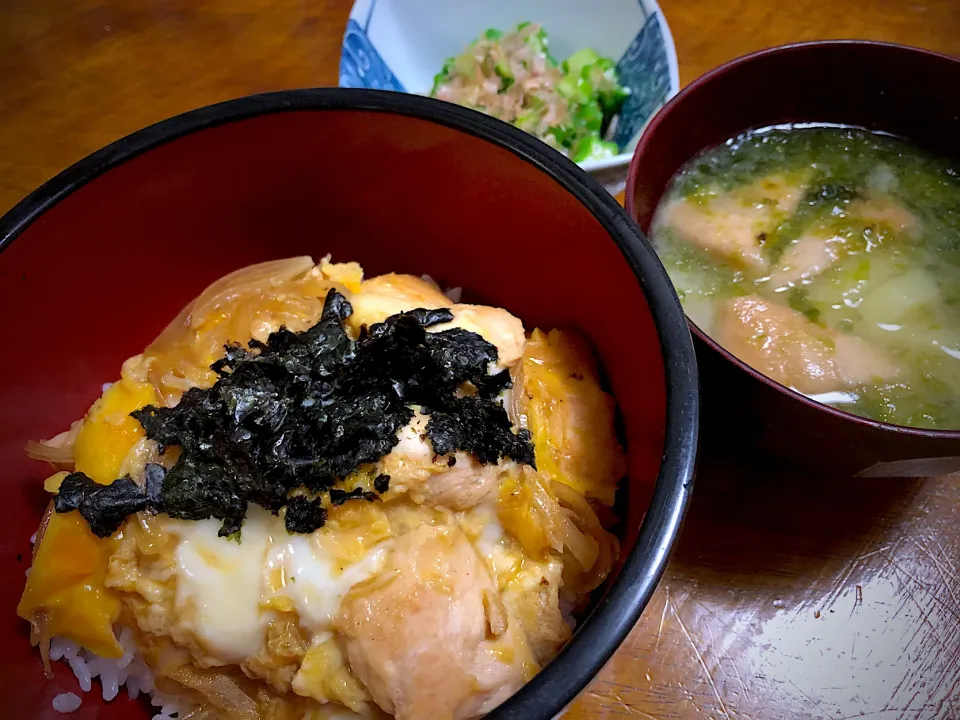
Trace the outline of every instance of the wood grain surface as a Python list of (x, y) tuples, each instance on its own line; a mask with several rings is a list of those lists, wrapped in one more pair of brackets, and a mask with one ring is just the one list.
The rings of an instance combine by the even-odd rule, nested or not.
[[(747, 461), (736, 467), (701, 467), (690, 514), (663, 582), (637, 627), (610, 663), (567, 714), (569, 718), (713, 718), (717, 720), (780, 719), (960, 720), (960, 482), (955, 477), (917, 480), (828, 482), (776, 468), (750, 469)], [(351, 2), (346, 0), (4, 0), (0, 22), (0, 211), (4, 211), (42, 182), (98, 147), (148, 124), (205, 104), (259, 91), (336, 84), (340, 39)], [(731, 58), (767, 46), (806, 39), (856, 37), (897, 41), (960, 55), (960, 0), (661, 0), (677, 44), (683, 83)]]

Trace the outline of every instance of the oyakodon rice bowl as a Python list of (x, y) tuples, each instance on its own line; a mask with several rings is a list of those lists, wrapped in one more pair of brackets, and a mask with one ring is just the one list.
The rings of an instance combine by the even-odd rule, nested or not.
[[(602, 390), (592, 349), (578, 335), (554, 330), (526, 332), (520, 320), (501, 308), (454, 303), (427, 279), (389, 274), (364, 280), (360, 265), (299, 257), (247, 267), (214, 283), (187, 307), (142, 354), (129, 359), (84, 418), (56, 438), (28, 446), (31, 456), (55, 468), (43, 486), (53, 497), (37, 536), (32, 564), (18, 612), (29, 623), (44, 662), (67, 660), (87, 692), (98, 675), (108, 700), (125, 684), (130, 695), (149, 691), (163, 718), (344, 718), (348, 717), (469, 718), (489, 712), (531, 678), (570, 639), (572, 618), (609, 573), (619, 551), (611, 509), (626, 460), (614, 433), (615, 400)], [(63, 712), (76, 708), (78, 698), (61, 694), (53, 703)]]

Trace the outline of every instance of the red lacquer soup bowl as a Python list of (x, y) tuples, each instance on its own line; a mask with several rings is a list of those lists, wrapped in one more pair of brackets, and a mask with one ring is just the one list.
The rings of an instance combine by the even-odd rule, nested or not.
[[(693, 346), (677, 299), (652, 250), (617, 204), (571, 162), (516, 129), (477, 113), (424, 98), (372, 91), (336, 89), (295, 91), (246, 98), (198, 110), (145, 129), (81, 161), (28, 197), (0, 221), (0, 322), (6, 337), (0, 357), (0, 462), (3, 499), (0, 503), (0, 646), (0, 692), (7, 717), (59, 717), (50, 707), (56, 693), (78, 690), (70, 670), (56, 663), (56, 679), (48, 681), (15, 610), (30, 557), (30, 541), (46, 504), (40, 482), (49, 469), (23, 454), (25, 442), (59, 433), (84, 412), (127, 357), (137, 353), (209, 282), (246, 264), (298, 255), (360, 261), (369, 276), (390, 271), (432, 275), (440, 284), (463, 287), (467, 300), (504, 306), (531, 326), (579, 328), (595, 343), (620, 408), (630, 476), (622, 483), (622, 563), (567, 647), (538, 676), (492, 715), (501, 718), (550, 718), (562, 710), (600, 669), (639, 617), (661, 575), (689, 498), (696, 449), (698, 392)], [(147, 715), (148, 707), (122, 697), (105, 707), (90, 693), (74, 718), (122, 718)]]
[[(627, 177), (626, 208), (644, 232), (648, 232), (657, 206), (674, 175), (697, 154), (749, 130), (790, 123), (831, 123), (855, 126), (900, 136), (937, 155), (960, 160), (960, 95), (952, 89), (960, 86), (960, 60), (910, 47), (863, 41), (824, 41), (773, 48), (734, 60), (699, 78), (677, 95), (651, 122), (637, 148)], [(815, 402), (751, 369), (692, 323), (703, 388), (704, 448), (738, 455), (741, 461), (764, 453), (777, 461), (804, 466), (830, 475), (925, 476), (960, 470), (960, 431), (926, 430), (876, 422)]]

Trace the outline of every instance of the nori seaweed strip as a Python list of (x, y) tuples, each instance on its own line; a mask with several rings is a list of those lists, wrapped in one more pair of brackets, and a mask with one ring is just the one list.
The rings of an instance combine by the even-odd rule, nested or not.
[[(495, 463), (505, 457), (534, 466), (534, 452), (528, 431), (514, 432), (506, 412), (496, 397), (511, 384), (507, 370), (490, 376), (489, 369), (497, 360), (497, 348), (477, 334), (458, 328), (429, 333), (426, 329), (455, 319), (450, 309), (418, 309), (395, 315), (368, 328), (363, 326), (357, 342), (350, 339), (343, 323), (353, 312), (347, 299), (333, 289), (327, 295), (320, 320), (308, 330), (296, 333), (281, 327), (264, 342), (251, 340), (247, 347), (227, 345), (224, 356), (211, 366), (219, 378), (210, 389), (191, 388), (173, 408), (148, 406), (131, 413), (160, 448), (178, 447), (181, 455), (169, 470), (155, 464), (146, 465), (144, 489), (127, 477), (104, 487), (77, 473), (67, 477), (55, 499), (56, 512), (80, 510), (96, 534), (114, 532), (126, 516), (145, 509), (192, 521), (211, 517), (222, 520), (221, 536), (234, 536), (240, 529), (249, 503), (256, 503), (278, 515), (282, 510), (289, 532), (309, 532), (324, 525), (326, 514), (319, 496), (326, 493), (332, 506), (356, 499), (374, 500), (389, 488), (389, 476), (376, 477), (373, 492), (359, 488), (349, 491), (334, 486), (356, 470), (387, 455), (398, 442), (397, 432), (410, 422), (418, 405), (431, 415), (426, 433), (438, 455), (467, 450), (483, 463)], [(291, 492), (302, 487), (315, 494), (312, 500)]]
[(146, 494), (131, 477), (125, 476), (85, 497), (79, 508), (81, 514), (88, 523), (92, 532), (102, 538), (113, 534), (128, 516), (147, 509), (148, 503)]
[(458, 328), (443, 331), (426, 335), (427, 347), (432, 359), (441, 370), (440, 382), (456, 387), (466, 380), (477, 386), (484, 384), (487, 377), (487, 368), (490, 363), (496, 363), (498, 355), (496, 347), (477, 334)]
[(512, 381), (508, 370), (504, 370), (493, 375), (488, 375), (475, 382), (478, 392), (482, 397), (489, 398), (494, 398), (499, 395), (502, 391), (512, 387)]
[(446, 409), (424, 408), (430, 415), (426, 430), (426, 434), (438, 456), (461, 450), (469, 450), (481, 463), (496, 464), (504, 457), (535, 468), (535, 459), (529, 431), (523, 429), (514, 434), (508, 417), (499, 404), (475, 395), (452, 399)]
[(147, 463), (144, 470), (145, 478), (145, 490), (148, 500), (149, 505), (155, 508), (159, 508), (161, 503), (161, 494), (163, 482), (167, 470), (161, 465), (154, 463)]
[(310, 499), (300, 496), (296, 496), (289, 499), (286, 504), (284, 520), (286, 530), (290, 533), (311, 533), (324, 525), (326, 520), (326, 510), (322, 507), (319, 499)]
[(54, 507), (56, 512), (63, 513), (78, 509), (86, 497), (96, 492), (102, 486), (96, 483), (85, 474), (81, 472), (75, 472), (68, 475), (62, 480), (58, 491), (54, 498)]
[(329, 496), (332, 505), (339, 506), (350, 500), (357, 499), (364, 499), (371, 501), (377, 499), (377, 494), (369, 491), (365, 491), (361, 488), (355, 488), (350, 491), (345, 491), (337, 488), (329, 489)]
[(218, 535), (229, 536), (239, 530), (246, 512), (246, 501), (241, 495), (234, 478), (219, 464), (212, 462), (203, 462), (191, 456), (181, 455), (175, 465), (165, 475), (161, 492), (161, 510), (172, 517), (187, 520), (200, 520), (212, 517), (224, 520)]
[(65, 477), (54, 499), (55, 512), (61, 513), (78, 510), (87, 522), (92, 532), (101, 538), (111, 536), (129, 515), (147, 509), (148, 505), (147, 495), (129, 476), (125, 476), (107, 485), (98, 484), (82, 472), (75, 472)]

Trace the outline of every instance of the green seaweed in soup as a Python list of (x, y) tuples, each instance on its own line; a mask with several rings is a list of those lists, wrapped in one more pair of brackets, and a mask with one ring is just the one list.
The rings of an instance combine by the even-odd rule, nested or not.
[(880, 421), (925, 428), (960, 429), (960, 177), (953, 166), (895, 138), (855, 128), (806, 126), (773, 128), (746, 133), (693, 159), (676, 177), (656, 212), (651, 237), (690, 318), (704, 331), (739, 358), (779, 382), (826, 403)]

